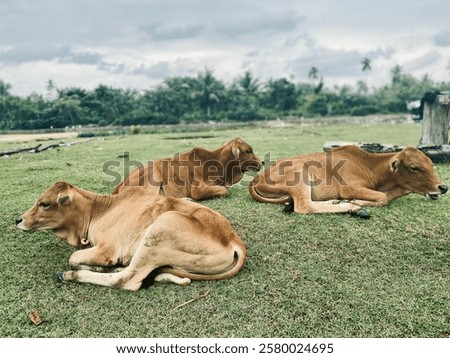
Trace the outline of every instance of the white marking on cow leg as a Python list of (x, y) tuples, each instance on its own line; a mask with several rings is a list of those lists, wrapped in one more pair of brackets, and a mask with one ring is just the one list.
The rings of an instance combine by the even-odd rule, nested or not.
[(353, 204), (349, 202), (343, 202), (336, 204), (334, 200), (328, 201), (311, 201), (310, 206), (312, 212), (317, 213), (337, 213), (356, 212), (362, 208), (357, 205)]
[(97, 272), (111, 272), (112, 267), (94, 266), (87, 265), (83, 265), (79, 264), (81, 265), (71, 265), (71, 268), (75, 270), (85, 270)]
[[(305, 190), (297, 194), (294, 200), (295, 205), (294, 208), (294, 212), (299, 213), (344, 213), (348, 212), (355, 213), (359, 211), (361, 207), (350, 202), (341, 201), (337, 202), (335, 199), (331, 200), (323, 201), (316, 201), (312, 200), (312, 185), (307, 185)], [(311, 183), (313, 182), (311, 176), (309, 176), (309, 180)]]
[(118, 288), (122, 288), (134, 291), (138, 290), (142, 283), (142, 281), (155, 267), (149, 269), (149, 273), (142, 275), (142, 272), (140, 272), (139, 278), (143, 276), (143, 278), (136, 280), (132, 280), (137, 274), (132, 270), (126, 269), (120, 272), (116, 273), (101, 273), (84, 270), (74, 271), (70, 271), (64, 272), (63, 277), (63, 281), (72, 281), (82, 283), (88, 283), (110, 287)]
[(67, 281), (71, 281), (95, 284), (109, 287), (120, 288), (136, 291), (141, 287), (143, 281), (151, 271), (163, 265), (155, 260), (154, 249), (153, 251), (141, 243), (135, 253), (128, 267), (119, 272), (100, 273), (84, 270), (64, 272), (63, 279)]
[(187, 279), (186, 277), (182, 278), (178, 276), (167, 273), (162, 273), (155, 277), (154, 281), (156, 282), (163, 283), (174, 283), (180, 285), (185, 286), (190, 285), (191, 281), (188, 277)]
[[(168, 260), (160, 254), (159, 249), (160, 245), (166, 246), (165, 243), (170, 243), (165, 236), (167, 229), (167, 225), (155, 225), (158, 220), (149, 227), (128, 266), (123, 270), (119, 272), (109, 273), (100, 273), (83, 270), (64, 273), (64, 280), (95, 284), (105, 286), (125, 289), (134, 291), (140, 288), (144, 279), (154, 270), (159, 267), (163, 266), (167, 262), (160, 262), (161, 259)], [(174, 251), (166, 248), (165, 246), (164, 251)], [(150, 244), (146, 241), (150, 239)]]

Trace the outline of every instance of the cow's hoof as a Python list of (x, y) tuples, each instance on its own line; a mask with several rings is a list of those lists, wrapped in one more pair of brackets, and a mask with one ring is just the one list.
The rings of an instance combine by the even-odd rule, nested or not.
[(60, 282), (64, 282), (64, 272), (57, 272), (55, 276), (57, 281)]
[(367, 212), (367, 211), (363, 209), (359, 209), (358, 211), (354, 212), (352, 212), (352, 215), (356, 216), (360, 218), (366, 219), (370, 218), (371, 214)]
[(289, 202), (284, 205), (283, 212), (286, 213), (292, 213), (294, 210), (294, 202), (292, 201), (290, 202)]

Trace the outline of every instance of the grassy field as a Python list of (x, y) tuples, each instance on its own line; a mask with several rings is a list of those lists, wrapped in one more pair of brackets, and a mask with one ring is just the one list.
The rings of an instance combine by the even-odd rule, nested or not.
[[(251, 143), (259, 157), (274, 159), (301, 153), (321, 151), (324, 142), (337, 140), (381, 142), (415, 146), (420, 136), (420, 126), (412, 124), (367, 126), (341, 125), (323, 126), (249, 127), (216, 131), (159, 133), (100, 138), (71, 147), (34, 154), (26, 153), (0, 159), (0, 258), (0, 337), (450, 337), (450, 194), (433, 203), (417, 195), (400, 198), (385, 208), (371, 208), (371, 220), (363, 220), (345, 215), (299, 215), (282, 213), (282, 207), (254, 202), (246, 190), (250, 176), (231, 188), (229, 198), (203, 202), (227, 217), (247, 245), (249, 258), (243, 270), (234, 278), (224, 281), (194, 282), (188, 287), (158, 284), (134, 293), (86, 284), (60, 283), (55, 280), (55, 272), (68, 269), (68, 258), (74, 250), (48, 232), (25, 233), (15, 229), (14, 218), (27, 210), (44, 190), (60, 178), (92, 191), (110, 194), (112, 177), (103, 171), (104, 162), (123, 163), (122, 152), (130, 152), (130, 160), (145, 162), (198, 146), (214, 149), (234, 137), (239, 136)], [(446, 183), (450, 183), (450, 165), (438, 165), (435, 170)], [(36, 327), (27, 317), (35, 309), (45, 322)], [(207, 297), (173, 310), (176, 306), (209, 291)], [(19, 147), (23, 144), (0, 142), (0, 150)]]

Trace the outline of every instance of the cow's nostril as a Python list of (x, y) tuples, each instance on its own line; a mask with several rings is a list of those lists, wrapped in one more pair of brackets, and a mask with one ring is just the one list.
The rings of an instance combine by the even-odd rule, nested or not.
[(15, 221), (16, 225), (18, 225), (23, 221), (22, 217), (18, 216), (20, 217), (17, 217)]
[(263, 167), (265, 164), (265, 162), (263, 161), (261, 161)]
[(442, 194), (444, 194), (448, 191), (448, 187), (446, 185), (442, 184), (438, 186), (438, 187)]

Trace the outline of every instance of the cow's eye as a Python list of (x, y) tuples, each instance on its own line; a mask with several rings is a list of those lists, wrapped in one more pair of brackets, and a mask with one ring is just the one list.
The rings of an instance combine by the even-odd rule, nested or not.
[(253, 153), (252, 149), (249, 149), (245, 152), (248, 154), (252, 154)]
[(410, 167), (411, 171), (415, 172), (419, 172), (420, 170), (420, 168), (419, 167), (415, 165), (411, 165)]
[(45, 210), (49, 209), (51, 205), (50, 203), (46, 202), (41, 202), (40, 201), (39, 206)]

